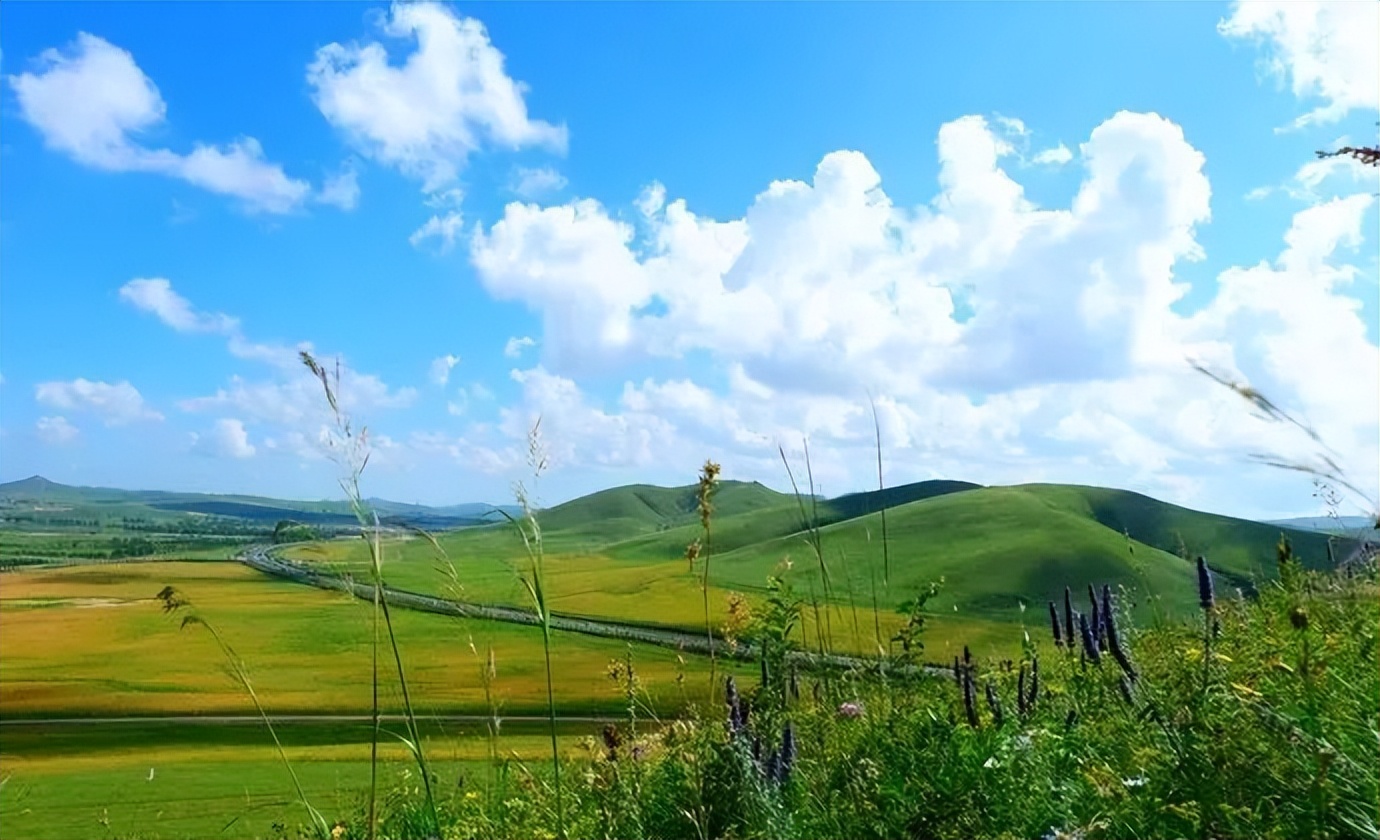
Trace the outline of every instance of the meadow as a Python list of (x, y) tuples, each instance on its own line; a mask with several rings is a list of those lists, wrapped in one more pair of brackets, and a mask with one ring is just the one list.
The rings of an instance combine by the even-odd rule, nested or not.
[[(1376, 794), (1374, 747), (1379, 742), (1374, 564), (1329, 572), (1346, 540), (1189, 511), (1121, 491), (1054, 485), (985, 488), (959, 482), (928, 482), (832, 500), (779, 494), (760, 485), (718, 481), (709, 464), (698, 486), (614, 488), (508, 524), (405, 537), (393, 529), (275, 549), (322, 571), (450, 599), (667, 628), (754, 643), (761, 659), (744, 662), (536, 626), (393, 609), (384, 622), (370, 601), (270, 576), (239, 563), (199, 559), (82, 563), (81, 536), (57, 535), (73, 544), (73, 566), (10, 570), (0, 580), (0, 779), (0, 835), (21, 837), (428, 837), (1363, 836)], [(860, 655), (845, 669), (786, 665), (789, 649)], [(1221, 591), (1205, 611), (1203, 575)], [(1280, 751), (1306, 743), (1312, 759)], [(942, 664), (946, 677), (912, 669)], [(1050, 637), (1051, 603), (1061, 644)], [(403, 662), (406, 691), (389, 650)]]

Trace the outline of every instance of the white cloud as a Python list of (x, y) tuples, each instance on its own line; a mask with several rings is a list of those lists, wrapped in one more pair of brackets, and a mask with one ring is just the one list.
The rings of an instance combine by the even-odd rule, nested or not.
[[(301, 363), (300, 352), (314, 349), (307, 341), (294, 346), (252, 341), (244, 335), (239, 319), (220, 313), (205, 313), (175, 291), (165, 278), (133, 280), (121, 288), (121, 298), (150, 313), (175, 330), (185, 333), (214, 333), (225, 337), (228, 352), (235, 357), (268, 365), (272, 377), (256, 381), (237, 375), (213, 394), (178, 400), (178, 406), (183, 412), (233, 414), (270, 428), (263, 448), (293, 453), (306, 460), (317, 460), (323, 453), (322, 430), (331, 428), (334, 422), (319, 382)], [(322, 364), (339, 375), (339, 404), (345, 412), (369, 415), (374, 411), (406, 408), (414, 403), (418, 392), (412, 388), (392, 388), (376, 376), (355, 371), (350, 365), (317, 355)], [(199, 446), (223, 455), (246, 457), (254, 451), (244, 436), (244, 420), (218, 420), (214, 434), (200, 440)], [(59, 399), (67, 393), (49, 389), (50, 404), (66, 407)], [(442, 357), (441, 363), (458, 357)]]
[(121, 425), (139, 420), (161, 421), (163, 416), (148, 406), (139, 391), (126, 380), (113, 384), (79, 378), (69, 382), (53, 381), (37, 384), (35, 391), (35, 398), (39, 404), (59, 409), (88, 411), (100, 416), (107, 425)]
[(235, 320), (223, 314), (198, 312), (191, 305), (189, 301), (174, 290), (170, 281), (164, 278), (139, 278), (127, 282), (119, 291), (120, 298), (140, 309), (153, 314), (166, 325), (179, 332), (196, 332), (227, 333), (235, 330), (238, 326)]
[(429, 368), (429, 378), (435, 384), (443, 387), (447, 384), (451, 371), (460, 360), (460, 357), (452, 354), (448, 354), (437, 358), (432, 361)]
[(209, 313), (195, 309), (187, 299), (175, 291), (170, 281), (164, 278), (139, 278), (126, 283), (119, 291), (120, 299), (156, 316), (166, 325), (181, 333), (213, 333), (226, 337), (228, 350), (238, 358), (260, 361), (282, 367), (295, 369), (299, 365), (298, 356), (300, 350), (311, 350), (309, 343), (293, 347), (277, 344), (252, 342), (245, 337), (238, 319), (221, 313)]
[(423, 226), (412, 233), (409, 237), (409, 243), (414, 247), (419, 247), (425, 242), (431, 239), (440, 239), (439, 249), (439, 253), (446, 253), (452, 248), (456, 239), (462, 230), (463, 220), (462, 215), (457, 212), (448, 212), (443, 216), (433, 215)]
[(434, 192), (453, 184), (469, 156), (486, 144), (512, 149), (542, 145), (563, 152), (567, 141), (566, 128), (528, 117), (523, 86), (505, 74), (503, 55), (493, 45), (479, 20), (455, 17), (445, 6), (433, 3), (394, 3), (381, 28), (386, 37), (415, 40), (417, 47), (400, 66), (391, 64), (385, 46), (378, 42), (344, 45), (335, 42), (319, 49), (306, 74), (315, 102), (326, 119), (349, 138), (363, 153), (421, 181), (425, 191)]
[(40, 132), (49, 147), (93, 168), (119, 172), (142, 171), (177, 178), (209, 191), (239, 199), (249, 212), (287, 213), (299, 207), (312, 191), (309, 183), (288, 177), (280, 166), (265, 159), (261, 145), (253, 137), (242, 137), (223, 147), (197, 143), (187, 155), (141, 145), (136, 138), (165, 122), (166, 105), (154, 83), (142, 72), (129, 52), (84, 31), (64, 52), (51, 48), (40, 54), (38, 71), (7, 77), (19, 103), (22, 117)]
[(218, 457), (237, 459), (241, 460), (253, 457), (258, 450), (250, 441), (244, 424), (241, 420), (230, 418), (222, 418), (217, 420), (209, 434), (204, 438), (194, 438), (194, 443), (200, 450)]
[[(471, 241), (471, 257), (482, 283), (496, 298), (521, 301), (543, 319), (544, 366), (517, 373), (524, 395), (489, 437), (470, 433), (465, 440), (503, 460), (519, 456), (524, 426), (540, 412), (568, 463), (596, 466), (644, 464), (636, 435), (656, 437), (656, 469), (724, 452), (754, 478), (774, 478), (774, 445), (811, 437), (823, 476), (841, 490), (868, 484), (856, 471), (873, 439), (866, 393), (876, 393), (885, 444), (912, 479), (941, 476), (988, 482), (1057, 480), (1126, 485), (1184, 502), (1239, 497), (1240, 458), (1249, 450), (1299, 455), (1302, 442), (1284, 428), (1252, 420), (1240, 399), (1188, 368), (1186, 358), (1202, 359), (1259, 384), (1276, 400), (1313, 419), (1351, 470), (1370, 482), (1380, 415), (1374, 390), (1376, 350), (1345, 287), (1359, 274), (1337, 252), (1358, 245), (1370, 198), (1357, 195), (1299, 213), (1275, 264), (1224, 271), (1209, 304), (1188, 316), (1174, 310), (1188, 287), (1175, 276), (1178, 264), (1203, 257), (1194, 229), (1208, 219), (1210, 191), (1203, 158), (1174, 123), (1153, 114), (1119, 113), (1096, 128), (1079, 150), (1084, 179), (1068, 208), (1039, 209), (1000, 164), (1010, 147), (979, 117), (956, 119), (939, 131), (940, 192), (926, 207), (896, 208), (866, 157), (851, 151), (825, 155), (811, 182), (771, 182), (739, 219), (703, 218), (653, 185), (638, 200), (642, 220), (635, 229), (589, 199), (548, 207), (515, 203)], [(626, 384), (618, 406), (599, 405), (576, 382), (695, 354), (692, 378)], [(1290, 476), (1252, 474), (1250, 493), (1278, 493)], [(973, 315), (956, 315), (959, 300)]]
[(1349, 0), (1236, 0), (1230, 17), (1220, 22), (1218, 28), (1224, 36), (1250, 40), (1267, 47), (1266, 68), (1280, 79), (1288, 79), (1296, 97), (1321, 99), (1324, 103), (1295, 121), (1295, 126), (1337, 121), (1353, 110), (1374, 111), (1380, 107), (1380, 3)]
[(504, 355), (509, 358), (518, 358), (523, 353), (524, 349), (535, 345), (535, 340), (527, 335), (522, 337), (510, 337), (507, 341), (504, 348)]
[[(232, 377), (228, 387), (219, 389), (211, 395), (180, 400), (177, 406), (187, 412), (233, 411), (258, 421), (313, 431), (331, 421), (320, 383), (303, 368), (300, 373), (286, 372), (282, 378), (269, 381), (251, 381), (239, 376)], [(412, 405), (418, 395), (414, 388), (391, 388), (376, 376), (357, 372), (342, 365), (339, 399), (344, 410), (351, 413), (403, 408)]]
[(360, 193), (360, 188), (358, 184), (358, 174), (353, 165), (348, 165), (343, 169), (326, 180), (316, 197), (317, 202), (337, 207), (343, 210), (353, 210), (358, 204)]
[(1060, 166), (1069, 162), (1073, 159), (1072, 151), (1061, 142), (1058, 146), (1039, 151), (1032, 159), (1035, 164)]
[(43, 416), (38, 419), (35, 425), (36, 433), (42, 441), (51, 445), (65, 445), (76, 441), (79, 436), (79, 429), (68, 421), (62, 416)]
[(515, 174), (515, 179), (511, 188), (513, 192), (524, 198), (533, 199), (564, 189), (568, 182), (564, 175), (549, 167), (533, 168), (519, 167)]

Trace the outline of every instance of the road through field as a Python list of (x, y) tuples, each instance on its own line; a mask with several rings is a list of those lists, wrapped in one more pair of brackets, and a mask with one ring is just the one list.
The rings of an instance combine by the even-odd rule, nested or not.
[[(702, 636), (670, 629), (552, 613), (551, 618), (552, 629), (639, 642), (690, 652), (748, 661), (756, 660), (760, 652), (750, 643), (740, 641), (730, 645), (717, 638), (712, 641)], [(274, 550), (264, 546), (251, 546), (239, 556), (245, 564), (267, 574), (319, 588), (343, 591), (367, 601), (374, 597), (373, 587), (334, 575), (323, 574), (306, 565), (281, 558)], [(513, 607), (474, 604), (384, 587), (384, 597), (390, 605), (439, 614), (479, 618), (537, 626), (542, 622), (535, 612)], [(865, 670), (877, 667), (875, 661), (850, 656), (793, 651), (787, 657), (803, 666)], [(947, 670), (936, 666), (924, 666), (918, 670), (937, 675), (948, 674)], [(916, 673), (915, 666), (893, 667), (892, 673)]]

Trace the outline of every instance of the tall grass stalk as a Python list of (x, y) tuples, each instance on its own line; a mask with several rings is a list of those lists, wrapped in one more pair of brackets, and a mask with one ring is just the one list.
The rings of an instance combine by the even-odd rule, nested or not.
[[(522, 540), (529, 562), (527, 574), (517, 573), (518, 578), (527, 591), (539, 620), (542, 631), (549, 729), (556, 796), (557, 820), (557, 836), (563, 839), (566, 835), (563, 793), (553, 683), (551, 641), (551, 617), (544, 584), (544, 552), (541, 528), (536, 515), (536, 500), (520, 480), (514, 486), (515, 497), (521, 510), (520, 520), (503, 511), (503, 516), (514, 526)], [(532, 471), (533, 491), (549, 464), (541, 438), (541, 418), (538, 416), (528, 433), (528, 464)]]
[[(309, 801), (300, 780), (254, 687), (246, 666), (243, 661), (214, 625), (196, 613), (183, 614), (180, 628), (199, 626), (205, 629), (212, 637), (229, 666), (230, 673), (249, 696), (272, 739), (276, 750), (293, 783), (299, 801), (307, 812), (315, 834), (323, 840), (330, 836), (330, 829), (324, 817)], [(163, 604), (164, 613), (172, 613), (191, 608), (191, 602), (172, 586), (166, 586), (157, 596)]]
[(299, 356), (303, 364), (320, 382), (336, 426), (335, 436), (329, 439), (336, 461), (346, 470), (339, 482), (361, 527), (361, 537), (368, 547), (370, 576), (373, 588), (372, 609), (372, 637), (371, 712), (372, 720), (369, 837), (374, 838), (377, 832), (378, 744), (382, 731), (379, 689), (380, 682), (379, 655), (381, 644), (380, 619), (391, 648), (404, 707), (406, 736), (397, 736), (414, 758), (422, 777), (428, 811), (434, 829), (439, 835), (440, 823), (429, 769), (387, 600), (383, 595), (384, 587), (381, 529), (377, 516), (364, 501), (359, 482), (370, 456), (367, 427), (355, 432), (351, 419), (340, 404), (340, 370), (338, 362), (334, 370), (325, 369), (308, 351), (302, 351)]
[(875, 399), (869, 394), (869, 398), (874, 424), (878, 486), (878, 499), (880, 507), (881, 534), (883, 555), (883, 584), (889, 587), (890, 567), (889, 548), (887, 528), (887, 507), (883, 492), (885, 488), (883, 477), (883, 465), (879, 418), (876, 407)]
[(832, 598), (832, 592), (830, 574), (823, 551), (818, 514), (818, 498), (815, 492), (807, 441), (803, 441), (811, 504), (808, 513), (799, 487), (782, 446), (778, 445), (778, 451), (787, 473), (802, 521), (802, 528), (806, 533), (806, 542), (810, 547), (818, 566), (824, 591), (825, 607), (824, 621), (828, 623), (828, 606)]
[(709, 684), (709, 703), (713, 704), (717, 687), (716, 658), (709, 598), (710, 580), (710, 560), (712, 553), (712, 533), (713, 495), (718, 483), (721, 468), (719, 464), (711, 460), (706, 460), (699, 474), (696, 495), (697, 510), (701, 524), (702, 542), (698, 540), (688, 549), (693, 552), (692, 563), (697, 557), (701, 564), (700, 586), (702, 593), (704, 620), (710, 661)]

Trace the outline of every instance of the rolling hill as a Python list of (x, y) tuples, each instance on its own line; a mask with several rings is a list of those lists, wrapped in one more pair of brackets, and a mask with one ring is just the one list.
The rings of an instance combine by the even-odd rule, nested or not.
[[(942, 594), (930, 604), (938, 616), (1005, 626), (1022, 619), (1021, 606), (1042, 611), (1024, 619), (1043, 624), (1043, 601), (1060, 599), (1066, 585), (1083, 598), (1088, 584), (1126, 586), (1139, 611), (1172, 614), (1193, 610), (1196, 598), (1195, 556), (1205, 554), (1226, 596), (1237, 586), (1246, 592), (1275, 574), (1275, 548), (1284, 533), (1307, 565), (1326, 566), (1331, 552), (1340, 560), (1355, 547), (1349, 540), (1186, 509), (1129, 491), (1072, 485), (980, 486), (966, 482), (931, 481), (836, 498), (802, 501), (759, 485), (725, 481), (716, 496), (710, 537), (712, 600), (717, 612), (729, 591), (760, 592), (779, 563), (789, 557), (797, 592), (851, 610), (876, 611), (883, 625), (896, 621), (895, 609), (933, 580), (945, 578)], [(692, 486), (669, 488), (636, 485), (605, 490), (538, 512), (549, 557), (550, 589), (560, 610), (577, 614), (692, 627), (701, 613), (699, 583), (685, 564), (686, 545), (702, 536)], [(522, 596), (505, 564), (522, 558), (521, 544), (501, 527), (461, 530), (441, 538), (448, 556), (461, 559), (466, 596), (487, 602), (519, 602)], [(403, 551), (396, 573), (401, 585), (442, 593), (423, 545)], [(817, 518), (824, 555), (823, 568), (808, 541), (805, 522)], [(882, 548), (881, 508), (886, 510), (887, 548)]]
[[(339, 500), (295, 501), (248, 495), (145, 491), (63, 485), (38, 475), (21, 480), (0, 484), (0, 500), (8, 509), (70, 514), (74, 518), (96, 519), (129, 517), (162, 520), (189, 515), (214, 516), (271, 524), (281, 520), (294, 520), (314, 525), (347, 527), (355, 524), (356, 520), (347, 502)], [(437, 508), (370, 498), (369, 503), (385, 523), (437, 529), (486, 524), (501, 518), (500, 510), (514, 511), (512, 507), (472, 503)]]

